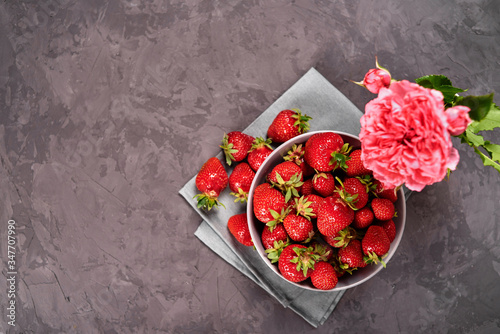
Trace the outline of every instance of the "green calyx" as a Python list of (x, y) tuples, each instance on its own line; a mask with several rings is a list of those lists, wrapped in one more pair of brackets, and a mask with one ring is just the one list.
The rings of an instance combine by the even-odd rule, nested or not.
[(197, 201), (197, 208), (204, 209), (202, 210), (210, 211), (213, 207), (218, 208), (219, 206), (226, 207), (222, 204), (224, 203), (219, 202), (218, 198), (214, 198), (204, 193), (203, 194), (199, 194), (194, 196), (194, 197)]
[(238, 150), (234, 149), (233, 150), (234, 145), (233, 143), (229, 143), (228, 141), (229, 137), (226, 133), (223, 138), (222, 143), (219, 147), (223, 149), (225, 155), (226, 161), (226, 163), (230, 166), (235, 159), (233, 155), (233, 154), (238, 152)]
[(276, 226), (284, 221), (290, 210), (289, 208), (283, 208), (280, 213), (272, 209), (269, 210), (273, 218), (273, 219), (267, 222), (266, 224), (269, 228), (270, 232), (272, 232)]
[(329, 165), (335, 165), (335, 169), (338, 168), (345, 170), (348, 168), (346, 162), (351, 159), (349, 156), (349, 154), (352, 148), (348, 143), (344, 143), (344, 144), (339, 152), (333, 152), (331, 155), (332, 157), (329, 163)]
[(301, 198), (296, 197), (295, 200), (295, 205), (294, 203), (293, 207), (295, 210), (297, 215), (300, 215), (304, 217), (309, 220), (311, 220), (311, 218), (315, 215), (312, 213), (313, 209), (309, 206), (313, 203), (311, 202), (306, 200), (304, 196), (299, 197)]
[(240, 188), (238, 188), (238, 193), (232, 192), (229, 194), (236, 197), (237, 198), (233, 201), (235, 202), (246, 203), (248, 199), (248, 192), (246, 192)]
[(285, 202), (288, 202), (292, 197), (299, 197), (298, 189), (305, 183), (301, 181), (302, 175), (301, 171), (291, 176), (291, 178), (287, 181), (284, 180), (279, 173), (276, 173), (276, 178), (277, 182), (271, 182), (273, 186), (281, 190), (285, 197)]
[(347, 247), (347, 246), (351, 240), (358, 238), (358, 235), (355, 229), (350, 226), (349, 226), (338, 232), (338, 236), (334, 238), (335, 242), (334, 247), (339, 248), (343, 248)]
[(315, 263), (320, 260), (320, 256), (314, 253), (314, 249), (311, 247), (306, 248), (294, 247), (293, 249), (296, 254), (294, 258), (289, 261), (296, 264), (296, 270), (303, 273), (305, 278), (309, 269), (314, 269)]
[(286, 248), (289, 244), (289, 240), (287, 237), (287, 241), (280, 240), (274, 241), (273, 248), (267, 249), (264, 252), (269, 255), (266, 256), (271, 260), (271, 263), (275, 263), (279, 261), (279, 258), (284, 248)]
[(257, 137), (254, 141), (250, 150), (248, 151), (250, 152), (256, 149), (266, 147), (272, 150), (271, 143), (272, 145), (272, 141), (270, 138), (266, 139), (264, 139), (261, 137)]
[(346, 191), (342, 182), (339, 177), (336, 177), (337, 183), (338, 181), (340, 185), (340, 189), (336, 189), (335, 192), (337, 192), (342, 200), (352, 209), (354, 210), (358, 210), (358, 208), (354, 205), (357, 201), (358, 194), (351, 195)]
[(382, 256), (378, 256), (375, 252), (368, 252), (364, 258), (363, 259), (365, 263), (370, 264), (376, 264), (381, 263), (384, 268), (386, 268), (386, 263), (382, 260), (388, 255), (386, 252), (386, 254)]
[(299, 109), (291, 109), (296, 113), (291, 117), (297, 120), (294, 122), (294, 126), (298, 127), (298, 132), (300, 133), (304, 133), (310, 130), (309, 120), (313, 118), (307, 115), (303, 115)]

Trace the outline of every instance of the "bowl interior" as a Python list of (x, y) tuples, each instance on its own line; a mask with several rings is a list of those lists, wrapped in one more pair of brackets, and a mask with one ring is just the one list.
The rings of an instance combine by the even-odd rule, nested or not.
[[(283, 161), (283, 157), (291, 148), (295, 144), (305, 143), (309, 137), (316, 133), (324, 132), (326, 131), (313, 131), (298, 136), (278, 146), (264, 162), (259, 169), (256, 174), (250, 189), (247, 206), (247, 216), (251, 235), (256, 249), (261, 259), (267, 264), (269, 268), (285, 281), (295, 286), (310, 290), (319, 291), (324, 291), (315, 288), (308, 280), (298, 283), (291, 282), (285, 279), (278, 270), (278, 266), (270, 262), (261, 241), (261, 234), (265, 225), (254, 216), (253, 209), (253, 196), (255, 188), (260, 184), (265, 182), (266, 177), (274, 167), (274, 166)], [(366, 281), (378, 273), (384, 267), (380, 264), (378, 265), (369, 265), (364, 268), (356, 270), (353, 275), (347, 274), (340, 278), (337, 285), (334, 289), (324, 292), (338, 291), (354, 287)], [(398, 199), (395, 205), (398, 216), (393, 219), (396, 226), (396, 235), (395, 239), (392, 243), (388, 255), (384, 260), (387, 264), (395, 252), (401, 240), (404, 229), (406, 213), (406, 206), (403, 189), (401, 188), (398, 193)], [(348, 143), (355, 148), (359, 148), (361, 145), (359, 139), (353, 135), (337, 131), (331, 131), (340, 135), (344, 141)]]

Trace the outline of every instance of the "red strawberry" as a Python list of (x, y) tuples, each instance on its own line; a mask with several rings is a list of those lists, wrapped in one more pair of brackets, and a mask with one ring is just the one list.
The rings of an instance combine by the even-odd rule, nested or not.
[(307, 206), (311, 209), (310, 213), (310, 217), (312, 218), (316, 218), (319, 211), (319, 207), (320, 207), (324, 199), (324, 198), (318, 195), (314, 194), (311, 194), (306, 196), (305, 195), (304, 200), (311, 203)]
[(272, 143), (271, 139), (264, 140), (263, 138), (259, 137), (254, 140), (254, 141), (250, 150), (247, 157), (247, 161), (254, 171), (258, 170), (266, 158), (272, 153), (273, 149), (270, 145)]
[(255, 215), (258, 220), (264, 223), (274, 220), (274, 218), (270, 210), (280, 213), (287, 206), (284, 195), (278, 190), (274, 188), (268, 183), (263, 183), (255, 188), (253, 202), (253, 210)]
[(313, 249), (300, 244), (291, 244), (282, 250), (278, 263), (278, 267), (280, 272), (284, 278), (292, 282), (300, 282), (309, 278), (313, 271), (317, 256), (313, 251)]
[(239, 131), (233, 131), (223, 136), (222, 144), (219, 146), (223, 149), (226, 159), (226, 164), (231, 165), (233, 161), (238, 162), (244, 160), (247, 156), (248, 152), (251, 148), (255, 138)]
[(234, 195), (236, 198), (235, 202), (239, 200), (242, 203), (246, 202), (248, 197), (248, 193), (255, 175), (255, 173), (249, 165), (245, 162), (241, 162), (236, 165), (233, 170), (229, 178), (229, 187), (231, 191), (231, 195)]
[(204, 163), (196, 177), (195, 184), (198, 190), (202, 192), (194, 197), (197, 199), (197, 207), (208, 210), (215, 206), (224, 205), (218, 201), (218, 197), (223, 190), (228, 186), (228, 175), (221, 162), (215, 157), (210, 158)]
[(382, 221), (376, 223), (376, 225), (378, 225), (382, 226), (388, 237), (391, 243), (393, 242), (396, 236), (396, 227), (394, 222), (391, 218), (390, 220)]
[(310, 166), (318, 171), (324, 172), (336, 169), (338, 165), (342, 167), (345, 166), (345, 161), (347, 158), (344, 153), (347, 151), (347, 143), (344, 147), (344, 142), (341, 136), (332, 132), (315, 133), (308, 139), (305, 145), (305, 150), (304, 159)]
[(391, 219), (395, 216), (395, 209), (394, 205), (390, 200), (382, 198), (375, 198), (371, 201), (371, 205), (375, 218), (379, 220), (383, 221)]
[(336, 254), (335, 250), (329, 244), (321, 243), (317, 241), (313, 241), (310, 246), (313, 247), (315, 253), (319, 255), (320, 256), (320, 260), (325, 261), (329, 261), (333, 260)]
[(272, 230), (269, 226), (265, 226), (262, 232), (261, 237), (262, 242), (265, 249), (271, 249), (274, 247), (274, 243), (277, 241), (287, 242), (288, 236), (284, 227), (282, 224), (277, 224)]
[(317, 226), (321, 234), (325, 236), (333, 236), (351, 224), (354, 218), (354, 211), (341, 199), (334, 196), (326, 197), (318, 210)]
[(364, 207), (368, 203), (369, 197), (368, 193), (367, 188), (359, 179), (355, 178), (345, 178), (343, 182), (343, 186), (346, 192), (352, 196), (352, 197), (356, 196), (355, 200), (353, 200), (353, 204), (356, 209), (360, 209)]
[(287, 233), (292, 240), (298, 242), (302, 242), (311, 239), (314, 234), (314, 228), (312, 223), (310, 220), (294, 211), (291, 211), (286, 217), (283, 221), (283, 224)]
[(291, 199), (292, 195), (298, 198), (299, 194), (299, 190), (303, 183), (302, 169), (298, 165), (291, 161), (286, 161), (281, 163), (280, 163), (274, 167), (268, 176), (268, 181), (277, 188), (281, 190), (285, 195), (285, 200), (287, 201)]
[(363, 251), (366, 256), (365, 258), (365, 262), (370, 263), (377, 263), (380, 261), (385, 268), (385, 264), (381, 258), (387, 254), (390, 248), (390, 242), (389, 238), (383, 228), (383, 227), (376, 225), (370, 225), (367, 230), (361, 242)]
[(397, 192), (398, 188), (384, 188), (383, 184), (378, 180), (374, 179), (372, 183), (374, 187), (373, 191), (374, 195), (380, 198), (384, 198), (388, 199), (392, 202), (395, 203), (397, 200)]
[(308, 195), (313, 193), (314, 191), (313, 186), (312, 179), (305, 179), (302, 186), (300, 189), (300, 194), (303, 195)]
[(246, 246), (254, 246), (250, 233), (246, 213), (240, 213), (242, 214), (237, 214), (230, 217), (227, 224), (228, 228), (231, 233), (237, 240), (237, 241)]
[(372, 211), (369, 206), (366, 206), (361, 209), (356, 211), (355, 214), (354, 220), (352, 224), (353, 227), (357, 229), (362, 229), (366, 228), (370, 225), (371, 225), (374, 219), (374, 215)]
[(319, 172), (314, 175), (312, 181), (314, 190), (319, 194), (324, 197), (332, 196), (336, 188), (335, 185), (335, 179), (333, 175), (331, 173), (327, 172)]
[(304, 158), (305, 150), (304, 146), (301, 144), (298, 145), (294, 144), (284, 157), (285, 162), (286, 161), (292, 161), (296, 163), (302, 170), (303, 176), (306, 177), (313, 175), (315, 172), (313, 168), (306, 163)]
[(295, 109), (291, 110), (281, 110), (275, 118), (269, 127), (267, 133), (267, 137), (272, 139), (273, 142), (278, 143), (282, 143), (287, 141), (292, 138), (308, 131), (309, 129), (309, 125), (308, 121), (312, 118), (304, 114), (303, 116), (299, 109)]
[(354, 239), (344, 248), (339, 249), (338, 253), (339, 259), (341, 263), (340, 267), (345, 270), (365, 267), (367, 264), (364, 260), (364, 255), (362, 251), (362, 244), (360, 240)]
[(333, 247), (338, 248), (345, 248), (352, 240), (356, 239), (358, 234), (357, 233), (355, 229), (350, 226), (347, 226), (347, 227), (332, 236), (324, 236), (325, 241), (330, 245)]
[(338, 282), (338, 278), (335, 271), (334, 267), (328, 262), (321, 261), (315, 264), (315, 268), (310, 277), (312, 282), (313, 286), (321, 290), (331, 290), (336, 286)]
[(366, 175), (371, 175), (372, 171), (366, 168), (363, 164), (361, 160), (361, 149), (356, 149), (351, 152), (349, 156), (351, 158), (346, 161), (347, 168), (345, 168), (346, 174), (346, 175), (350, 177)]

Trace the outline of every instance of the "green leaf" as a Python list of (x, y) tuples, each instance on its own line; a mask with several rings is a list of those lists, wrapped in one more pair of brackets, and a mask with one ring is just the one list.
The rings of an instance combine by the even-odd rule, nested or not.
[(474, 149), (478, 155), (479, 155), (485, 166), (490, 166), (494, 168), (500, 173), (500, 164), (499, 164), (483, 153), (477, 148), (474, 148)]
[(462, 139), (462, 143), (466, 143), (473, 147), (474, 146), (481, 146), (485, 144), (484, 138), (482, 136), (474, 134), (471, 130), (472, 129), (467, 128), (465, 132), (461, 135), (460, 136)]
[(493, 97), (494, 93), (480, 96), (474, 96), (458, 97), (454, 104), (457, 105), (463, 105), (469, 107), (470, 109), (469, 115), (472, 120), (476, 121), (480, 121), (486, 117), (492, 108), (493, 101)]
[(470, 130), (474, 133), (481, 131), (487, 131), (495, 129), (500, 127), (500, 108), (493, 103), (492, 103), (489, 110), (487, 114), (482, 120), (478, 121), (473, 121), (469, 126)]
[(450, 79), (443, 75), (427, 75), (429, 76), (424, 76), (420, 78), (416, 79), (416, 83), (423, 87), (437, 90), (442, 92), (444, 99), (445, 104), (450, 105), (453, 103), (456, 94), (460, 92), (466, 91), (461, 88), (453, 87), (452, 83)]
[(483, 144), (484, 149), (489, 152), (492, 159), (492, 160), (500, 162), (500, 145), (487, 142), (484, 146)]

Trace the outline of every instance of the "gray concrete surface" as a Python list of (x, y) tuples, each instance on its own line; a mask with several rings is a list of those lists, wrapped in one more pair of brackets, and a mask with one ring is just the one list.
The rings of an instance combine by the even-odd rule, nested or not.
[[(424, 74), (439, 73), (449, 76), (457, 87), (469, 88), (471, 95), (500, 91), (500, 3), (496, 0), (351, 1), (269, 0), (207, 1), (71, 0), (7, 0), (0, 3), (0, 252), (2, 260), (0, 333), (342, 333), (500, 333), (500, 174), (484, 167), (468, 149), (455, 141), (461, 155), (460, 167), (449, 179), (413, 195), (408, 202), (407, 228), (399, 249), (389, 266), (374, 279), (347, 292), (324, 325), (315, 330), (292, 311), (286, 309), (192, 236), (201, 220), (177, 192), (217, 150), (224, 132), (242, 129), (313, 66), (361, 109), (374, 96), (348, 81), (359, 80), (374, 63), (375, 54), (396, 78), (412, 80)], [(15, 327), (9, 326), (8, 225), (16, 224)], [(500, 141), (498, 132), (491, 137)]]

